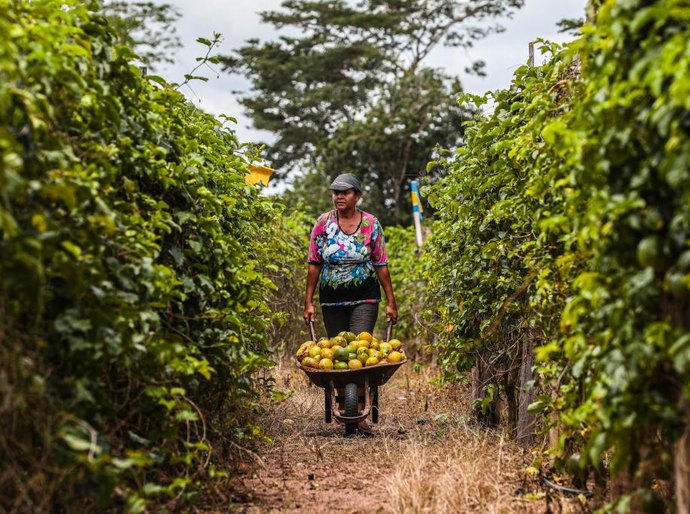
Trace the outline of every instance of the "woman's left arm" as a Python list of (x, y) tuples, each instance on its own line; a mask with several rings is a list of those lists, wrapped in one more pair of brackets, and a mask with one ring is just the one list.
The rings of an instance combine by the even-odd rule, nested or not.
[(386, 312), (386, 319), (396, 325), (398, 318), (398, 313), (393, 290), (392, 283), (388, 267), (387, 265), (381, 265), (379, 266), (375, 266), (379, 281), (383, 288), (387, 299)]

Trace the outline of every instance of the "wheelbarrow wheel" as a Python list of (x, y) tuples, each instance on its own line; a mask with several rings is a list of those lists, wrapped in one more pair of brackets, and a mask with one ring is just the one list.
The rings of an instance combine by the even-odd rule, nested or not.
[[(358, 398), (357, 383), (348, 383), (344, 389), (344, 408), (346, 417), (355, 417), (359, 415), (358, 406)], [(357, 423), (345, 423), (346, 435), (351, 435), (355, 433), (357, 428)]]

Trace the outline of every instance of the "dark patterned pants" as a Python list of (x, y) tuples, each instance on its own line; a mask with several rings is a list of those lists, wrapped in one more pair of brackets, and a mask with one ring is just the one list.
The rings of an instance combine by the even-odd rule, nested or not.
[(322, 309), (323, 318), (328, 338), (335, 336), (342, 331), (349, 331), (358, 334), (364, 331), (373, 333), (378, 315), (379, 303), (365, 303), (362, 304), (346, 306), (323, 306)]

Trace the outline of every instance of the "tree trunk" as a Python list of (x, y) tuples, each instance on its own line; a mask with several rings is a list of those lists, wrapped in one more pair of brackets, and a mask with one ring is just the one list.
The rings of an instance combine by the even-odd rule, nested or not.
[(686, 420), (684, 433), (675, 446), (674, 474), (676, 502), (677, 514), (690, 514), (690, 405), (686, 405)]
[(413, 142), (412, 138), (407, 138), (403, 151), (403, 163), (398, 176), (397, 180), (394, 185), (394, 194), (396, 214), (396, 219), (400, 221), (402, 213), (402, 194), (403, 194), (406, 177), (409, 171), (408, 169), (410, 158), (410, 154)]
[[(690, 405), (687, 398), (682, 400), (685, 416), (685, 425), (683, 433), (675, 443), (674, 450), (673, 474), (675, 491), (677, 514), (690, 514)], [(669, 296), (665, 299), (664, 312), (670, 316), (674, 325), (690, 332), (690, 302), (684, 301)], [(684, 394), (679, 390), (679, 395)]]
[(532, 331), (527, 333), (522, 345), (522, 349), (519, 384), (518, 418), (516, 439), (519, 445), (526, 447), (533, 444), (535, 435), (535, 424), (536, 418), (533, 413), (528, 412), (528, 406), (533, 403), (536, 392), (536, 388), (532, 387), (530, 383), (534, 378), (533, 369), (535, 362), (534, 349), (536, 345), (536, 334)]
[(402, 197), (404, 182), (404, 171), (401, 176), (397, 177), (393, 185), (393, 194), (395, 214), (395, 218), (399, 224), (402, 214)]

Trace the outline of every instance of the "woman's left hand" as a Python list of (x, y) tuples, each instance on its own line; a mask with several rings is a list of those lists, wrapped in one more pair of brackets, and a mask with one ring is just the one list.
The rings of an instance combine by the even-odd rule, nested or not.
[(397, 307), (394, 305), (388, 304), (386, 307), (386, 318), (387, 322), (392, 322), (393, 324), (397, 324), (398, 318), (398, 314)]

